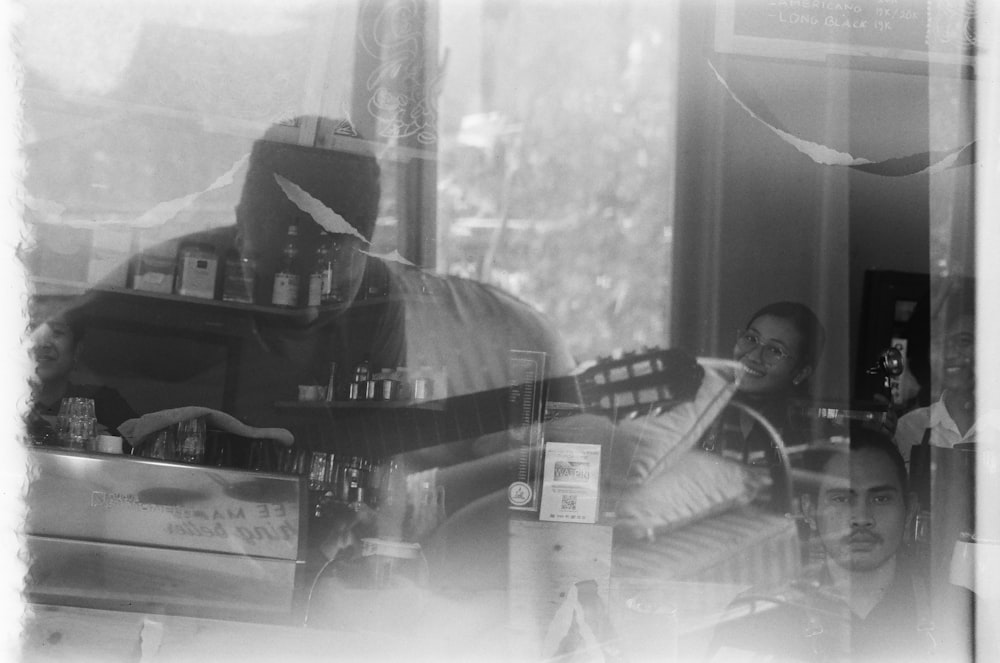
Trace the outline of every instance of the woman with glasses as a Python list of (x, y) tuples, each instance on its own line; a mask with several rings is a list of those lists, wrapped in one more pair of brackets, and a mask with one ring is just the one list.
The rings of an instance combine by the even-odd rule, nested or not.
[[(786, 444), (798, 442), (799, 434), (791, 424), (791, 401), (803, 396), (825, 341), (824, 327), (809, 307), (797, 302), (782, 301), (765, 306), (752, 315), (745, 327), (737, 331), (732, 355), (744, 368), (737, 394), (734, 399), (758, 411), (786, 438)], [(772, 465), (778, 460), (770, 436), (762, 425), (745, 412), (736, 408), (728, 408), (707, 436), (703, 444), (706, 448), (754, 465)]]

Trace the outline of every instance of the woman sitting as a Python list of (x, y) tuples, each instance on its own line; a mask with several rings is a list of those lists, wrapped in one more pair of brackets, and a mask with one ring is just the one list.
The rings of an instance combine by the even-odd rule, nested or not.
[[(744, 372), (733, 400), (757, 411), (778, 430), (787, 446), (808, 442), (808, 433), (794, 420), (792, 404), (795, 399), (803, 397), (825, 343), (825, 329), (812, 310), (800, 303), (786, 301), (769, 304), (753, 314), (745, 328), (738, 331), (732, 357), (742, 365)], [(750, 464), (772, 466), (779, 461), (770, 436), (762, 424), (742, 409), (730, 407), (723, 414), (703, 441), (703, 447)]]

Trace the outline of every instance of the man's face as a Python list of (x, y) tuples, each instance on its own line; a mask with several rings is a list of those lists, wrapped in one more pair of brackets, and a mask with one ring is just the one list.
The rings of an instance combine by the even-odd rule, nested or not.
[(753, 320), (747, 329), (738, 339), (734, 349), (734, 358), (742, 364), (745, 371), (739, 387), (742, 392), (761, 395), (779, 393), (789, 390), (798, 381), (804, 380), (812, 369), (800, 366), (802, 345), (801, 335), (793, 323), (785, 319), (769, 315), (763, 315)]
[[(272, 221), (276, 218), (288, 218), (287, 214), (283, 216), (278, 214), (268, 216), (241, 202), (236, 209), (238, 229), (237, 248), (240, 254), (255, 261), (259, 274), (270, 275), (277, 269), (282, 250), (287, 240), (287, 226)], [(338, 294), (338, 301), (346, 305), (353, 302), (362, 283), (368, 256), (363, 252), (370, 248), (359, 238), (344, 234), (331, 235), (336, 239), (337, 250), (334, 265), (333, 281)], [(315, 253), (320, 241), (320, 227), (305, 215), (298, 215), (297, 222), (299, 256), (303, 263), (311, 268), (315, 259)], [(264, 291), (263, 297), (270, 297), (270, 291)], [(265, 290), (270, 284), (263, 284)]]
[(32, 354), (35, 361), (35, 374), (40, 381), (45, 382), (68, 376), (72, 370), (75, 358), (75, 341), (72, 330), (67, 323), (57, 320), (42, 323), (32, 334), (33, 345)]
[(975, 387), (975, 322), (972, 316), (965, 315), (959, 318), (948, 330), (945, 338), (943, 359), (944, 387), (949, 390), (971, 392)]
[(863, 449), (849, 453), (838, 454), (827, 463), (812, 516), (829, 559), (848, 571), (869, 571), (879, 568), (896, 554), (911, 516), (894, 464), (886, 454), (877, 449)]

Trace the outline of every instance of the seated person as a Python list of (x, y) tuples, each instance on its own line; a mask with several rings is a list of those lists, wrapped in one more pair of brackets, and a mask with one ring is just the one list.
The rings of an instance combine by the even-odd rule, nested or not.
[[(511, 417), (506, 391), (515, 375), (510, 359), (511, 350), (545, 352), (545, 377), (566, 376), (574, 364), (564, 344), (545, 317), (525, 302), (488, 284), (425, 272), (405, 262), (372, 255), (372, 241), (379, 208), (381, 168), (347, 123), (319, 118), (321, 148), (282, 142), (269, 132), (253, 143), (235, 212), (235, 224), (184, 236), (179, 242), (207, 243), (219, 257), (235, 252), (256, 264), (254, 303), (272, 305), (271, 293), (289, 226), (295, 223), (301, 263), (310, 264), (322, 230), (332, 233), (341, 245), (333, 269), (339, 297), (318, 306), (289, 307), (280, 312), (260, 307), (232, 307), (227, 315), (239, 319), (235, 367), (225, 368), (185, 359), (169, 339), (132, 353), (118, 352), (124, 364), (139, 356), (153, 364), (143, 370), (144, 378), (178, 383), (229, 370), (237, 371), (225, 410), (251, 426), (288, 428), (301, 448), (373, 460), (419, 450), (406, 463), (410, 474), (450, 466), (492, 453), (473, 444), (482, 434), (503, 431)], [(300, 385), (328, 385), (331, 365), (336, 364), (334, 400), (343, 400), (355, 366), (367, 361), (371, 370), (429, 367), (446, 378), (430, 397), (444, 401), (437, 408), (337, 407), (307, 411), (277, 405), (295, 399)], [(326, 539), (324, 522), (310, 527), (310, 539)], [(456, 510), (465, 499), (457, 489), (449, 492), (449, 505)], [(87, 296), (93, 302), (116, 295), (95, 290)], [(185, 312), (193, 318), (207, 307), (192, 307)], [(115, 369), (126, 373), (134, 367), (123, 364)]]
[[(400, 367), (444, 369), (447, 385), (439, 385), (438, 393), (453, 397), (498, 390), (509, 384), (509, 350), (544, 350), (548, 355), (548, 375), (565, 375), (573, 365), (564, 345), (543, 316), (526, 303), (488, 284), (428, 273), (407, 263), (374, 255), (371, 243), (379, 210), (381, 170), (376, 159), (362, 147), (347, 122), (320, 118), (318, 123), (327, 143), (354, 140), (346, 148), (310, 147), (278, 141), (268, 132), (253, 144), (236, 211), (235, 225), (219, 228), (188, 239), (209, 242), (221, 256), (233, 249), (256, 264), (255, 303), (271, 304), (271, 291), (289, 225), (295, 222), (302, 265), (310, 264), (322, 230), (328, 231), (340, 244), (332, 275), (339, 297), (316, 308), (302, 305), (305, 283), (300, 286), (300, 307), (290, 316), (258, 315), (252, 320), (253, 334), (240, 348), (240, 381), (236, 390), (233, 414), (255, 420), (274, 416), (274, 402), (295, 399), (298, 384), (328, 384), (331, 362), (337, 363), (336, 400), (342, 400), (355, 367), (367, 361), (372, 372)], [(371, 457), (405, 450), (407, 441), (392, 440), (366, 450)], [(325, 437), (300, 429), (296, 439)]]
[(953, 313), (946, 327), (942, 359), (942, 392), (939, 400), (928, 407), (915, 409), (900, 417), (894, 440), (908, 463), (912, 447), (925, 443), (931, 446), (952, 448), (957, 444), (975, 441), (976, 425), (975, 323), (974, 292), (970, 290), (958, 300), (960, 311)]
[[(565, 346), (544, 316), (528, 304), (490, 285), (426, 272), (402, 260), (375, 255), (371, 246), (380, 204), (381, 172), (377, 159), (346, 121), (318, 118), (319, 147), (283, 142), (279, 136), (288, 126), (275, 126), (252, 144), (237, 203), (234, 224), (191, 233), (169, 242), (173, 245), (195, 242), (211, 245), (218, 257), (235, 253), (255, 264), (253, 302), (268, 307), (289, 225), (296, 224), (299, 253), (299, 306), (286, 308), (281, 314), (258, 307), (233, 307), (227, 315), (227, 329), (232, 329), (230, 360), (214, 357), (185, 358), (185, 348), (169, 339), (155, 340), (155, 351), (144, 338), (142, 347), (101, 355), (121, 364), (101, 367), (113, 374), (133, 374), (140, 359), (143, 378), (181, 385), (198, 380), (203, 385), (226, 371), (232, 382), (225, 409), (252, 426), (287, 426), (306, 447), (374, 459), (443, 441), (407, 425), (347, 426), (363, 416), (391, 419), (394, 414), (385, 410), (361, 415), (346, 408), (304, 421), (300, 413), (276, 407), (276, 403), (296, 400), (299, 385), (328, 385), (331, 365), (336, 364), (334, 400), (344, 400), (354, 368), (366, 361), (373, 373), (386, 369), (427, 367), (447, 377), (431, 397), (459, 397), (494, 392), (497, 400), (510, 381), (509, 351), (517, 349), (547, 352), (547, 376), (566, 375), (573, 364)], [(323, 230), (340, 243), (332, 271), (339, 297), (316, 306), (304, 306), (307, 277)], [(76, 303), (78, 308), (115, 304), (113, 295), (94, 289)], [(198, 329), (201, 307), (184, 311)], [(214, 330), (219, 323), (212, 319), (204, 327)]]
[(122, 396), (112, 388), (105, 386), (75, 384), (70, 381), (85, 328), (80, 317), (71, 311), (42, 321), (31, 333), (32, 355), (35, 365), (34, 374), (29, 378), (31, 389), (31, 409), (28, 415), (27, 427), (29, 436), (36, 445), (57, 446), (55, 423), (63, 398), (70, 397), (93, 398), (99, 433), (118, 435), (118, 426), (129, 419), (134, 418), (136, 414)]
[[(814, 313), (805, 305), (794, 302), (776, 302), (763, 307), (751, 316), (745, 329), (739, 331), (733, 351), (733, 358), (745, 368), (734, 400), (749, 406), (764, 416), (782, 435), (786, 446), (807, 442), (809, 433), (796, 427), (791, 409), (793, 399), (804, 397), (809, 380), (821, 355), (825, 341), (825, 330)], [(705, 437), (703, 447), (753, 464), (774, 465), (778, 459), (769, 435), (761, 424), (741, 410), (729, 408)]]
[(799, 504), (823, 558), (806, 579), (781, 597), (751, 594), (738, 598), (731, 607), (752, 609), (750, 615), (720, 624), (716, 634), (713, 660), (730, 660), (748, 652), (790, 660), (845, 660), (870, 661), (917, 660), (932, 653), (969, 654), (964, 636), (969, 626), (961, 594), (930, 597), (926, 577), (914, 558), (909, 555), (903, 540), (917, 510), (900, 454), (887, 436), (858, 424), (850, 425), (850, 443), (814, 448), (807, 452), (808, 473)]

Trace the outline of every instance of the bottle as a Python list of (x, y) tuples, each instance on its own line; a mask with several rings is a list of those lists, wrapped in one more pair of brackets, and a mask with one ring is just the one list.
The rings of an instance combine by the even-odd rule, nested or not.
[(325, 396), (326, 402), (332, 402), (336, 400), (336, 374), (337, 362), (331, 362), (328, 382), (326, 387)]
[(320, 236), (320, 244), (317, 250), (316, 261), (316, 267), (320, 280), (319, 286), (320, 290), (319, 295), (321, 303), (332, 303), (338, 301), (334, 280), (334, 271), (339, 249), (339, 245), (335, 238), (324, 230)]
[(272, 297), (272, 304), (279, 306), (295, 307), (298, 303), (299, 277), (297, 268), (298, 248), (298, 231), (296, 223), (291, 223), (288, 229), (278, 268), (275, 273)]
[(307, 295), (307, 306), (312, 307), (319, 306), (324, 300), (323, 296), (324, 290), (329, 288), (329, 284), (332, 280), (332, 265), (329, 259), (328, 237), (326, 232), (321, 232), (312, 267), (310, 271)]
[(377, 491), (377, 517), (376, 521), (379, 538), (395, 541), (400, 541), (403, 537), (403, 528), (407, 505), (406, 476), (395, 459), (389, 459), (384, 462)]
[(251, 259), (240, 255), (236, 248), (231, 248), (227, 253), (224, 264), (223, 291), (222, 297), (223, 301), (244, 303), (253, 303), (253, 298), (256, 268), (256, 263)]
[(362, 383), (368, 381), (371, 375), (371, 367), (369, 359), (367, 357), (356, 366), (354, 374), (354, 382)]

